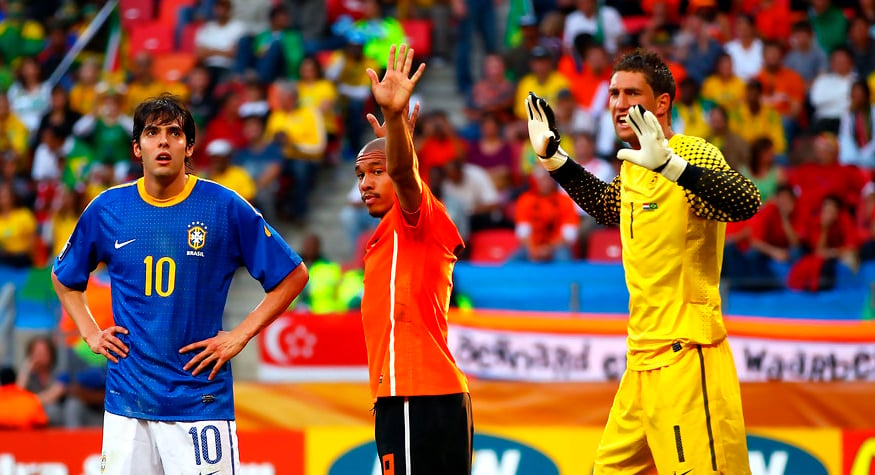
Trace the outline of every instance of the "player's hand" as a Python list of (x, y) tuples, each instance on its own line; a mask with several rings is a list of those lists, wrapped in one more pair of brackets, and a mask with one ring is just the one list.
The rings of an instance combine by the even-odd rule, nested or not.
[[(373, 69), (368, 68), (367, 73), (371, 81), (371, 89), (375, 100), (383, 111), (384, 115), (401, 114), (408, 106), (414, 87), (421, 77), (425, 69), (425, 64), (420, 64), (416, 71), (410, 76), (414, 55), (414, 50), (405, 44), (391, 46), (388, 59), (387, 68), (381, 81)], [(396, 50), (398, 59), (396, 62)]]
[(123, 358), (127, 356), (129, 349), (116, 335), (116, 333), (125, 334), (129, 333), (126, 328), (119, 326), (112, 326), (85, 336), (83, 338), (93, 353), (102, 355), (110, 361), (117, 363), (119, 356)]
[(687, 162), (675, 154), (668, 144), (661, 126), (656, 117), (652, 112), (645, 110), (643, 106), (639, 104), (630, 107), (626, 118), (639, 140), (640, 150), (628, 149), (621, 149), (616, 156), (620, 159), (628, 161), (660, 173), (671, 181), (676, 181), (687, 166)]
[(241, 352), (248, 342), (248, 339), (239, 337), (233, 332), (220, 331), (216, 336), (187, 345), (179, 350), (180, 354), (200, 349), (202, 350), (191, 359), (188, 363), (184, 365), (183, 370), (188, 371), (194, 368), (191, 373), (194, 377), (209, 367), (213, 366), (208, 379), (213, 380), (223, 365)]
[[(372, 127), (374, 133), (377, 138), (382, 138), (386, 136), (386, 132), (385, 123), (381, 124), (374, 114), (369, 113), (365, 116), (367, 120)], [(409, 107), (405, 108), (403, 112), (408, 118), (408, 124), (411, 134), (413, 133), (419, 115), (420, 105), (418, 101), (414, 106), (413, 113), (409, 115)]]
[(544, 99), (530, 92), (525, 101), (528, 112), (528, 131), (531, 144), (543, 167), (549, 171), (554, 171), (563, 165), (569, 156), (559, 147), (560, 135), (555, 124), (555, 116), (549, 105)]

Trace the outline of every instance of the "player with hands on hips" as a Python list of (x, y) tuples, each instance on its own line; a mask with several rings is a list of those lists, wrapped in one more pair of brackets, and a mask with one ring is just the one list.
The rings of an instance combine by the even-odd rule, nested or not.
[(720, 280), (726, 222), (750, 219), (758, 210), (762, 199), (753, 183), (728, 166), (718, 148), (698, 137), (674, 133), (669, 125), (676, 81), (658, 54), (637, 49), (622, 56), (614, 66), (609, 87), (609, 109), (617, 137), (631, 147), (619, 150), (620, 174), (608, 183), (594, 177), (559, 147), (559, 136), (549, 104), (532, 93), (527, 97), (529, 138), (541, 164), (577, 204), (600, 223), (619, 225), (625, 281), (629, 292), (629, 306), (627, 366), (616, 394), (597, 452), (593, 470), (595, 475), (649, 473), (750, 474), (739, 384), (721, 313)]

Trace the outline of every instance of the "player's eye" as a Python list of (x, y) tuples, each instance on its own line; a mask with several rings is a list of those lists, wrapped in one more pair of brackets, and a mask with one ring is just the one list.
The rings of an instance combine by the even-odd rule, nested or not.
[(357, 173), (356, 175), (359, 181), (361, 181), (364, 177), (364, 173)]

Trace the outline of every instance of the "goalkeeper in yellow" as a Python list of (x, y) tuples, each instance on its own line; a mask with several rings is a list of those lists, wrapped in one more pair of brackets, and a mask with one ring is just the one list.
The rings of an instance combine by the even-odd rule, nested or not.
[(726, 222), (750, 219), (760, 208), (761, 197), (752, 183), (727, 165), (718, 148), (700, 138), (672, 133), (670, 121), (675, 82), (666, 64), (654, 53), (636, 50), (620, 58), (614, 67), (609, 88), (609, 108), (617, 136), (632, 147), (618, 151), (617, 158), (623, 161), (619, 176), (609, 183), (602, 182), (568, 157), (560, 147), (552, 111), (546, 101), (530, 93), (527, 99), (529, 137), (542, 165), (583, 209), (603, 224), (619, 224), (622, 238), (622, 259), (630, 297), (629, 308), (627, 368), (617, 392), (596, 455), (594, 474), (626, 474), (657, 473), (669, 475), (750, 474), (739, 384), (722, 317), (719, 288)]

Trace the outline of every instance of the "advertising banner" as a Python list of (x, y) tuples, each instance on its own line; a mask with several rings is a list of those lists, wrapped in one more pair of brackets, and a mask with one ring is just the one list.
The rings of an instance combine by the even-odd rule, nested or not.
[[(101, 475), (101, 431), (97, 429), (67, 430), (0, 431), (0, 475)], [(237, 432), (241, 449), (241, 466), (238, 475), (303, 475), (304, 451), (304, 435), (301, 431), (281, 430), (268, 430), (255, 432)]]
[[(448, 344), (459, 365), (469, 376), (490, 379), (541, 382), (608, 382), (618, 380), (625, 369), (626, 337), (626, 321), (623, 315), (581, 315), (479, 310), (470, 312), (450, 311)], [(790, 382), (875, 381), (875, 322), (822, 322), (742, 317), (725, 317), (740, 380), (744, 382), (784, 381)], [(360, 314), (316, 315), (286, 313), (259, 335), (260, 379), (267, 381), (367, 381), (366, 356)]]

